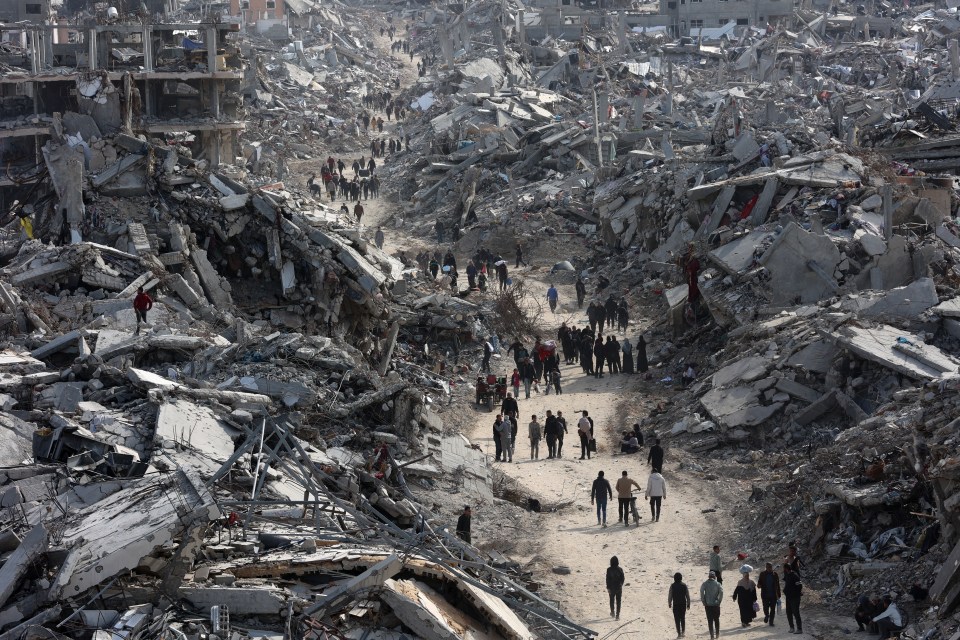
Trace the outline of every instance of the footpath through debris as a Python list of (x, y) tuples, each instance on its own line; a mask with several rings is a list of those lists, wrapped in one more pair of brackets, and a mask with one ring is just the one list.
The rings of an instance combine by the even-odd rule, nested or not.
[[(775, 26), (731, 28), (722, 39), (675, 37), (625, 11), (591, 15), (602, 24), (567, 37), (549, 32), (550, 11), (485, 0), (450, 11), (389, 6), (377, 10), (296, 0), (289, 29), (259, 30), (182, 8), (158, 21), (142, 16), (69, 16), (90, 29), (50, 54), (38, 29), (1, 24), (2, 41), (0, 79), (25, 91), (0, 102), (5, 221), (0, 242), (0, 638), (568, 638), (671, 630), (661, 593), (678, 567), (698, 586), (713, 542), (721, 545), (726, 567), (780, 561), (792, 540), (804, 559), (805, 602), (816, 609), (805, 630), (827, 638), (853, 629), (852, 610), (861, 594), (891, 594), (905, 614), (903, 637), (956, 639), (960, 610), (960, 555), (957, 432), (960, 395), (960, 247), (956, 78), (960, 77), (956, 12), (942, 7), (799, 7)], [(622, 333), (649, 366), (600, 383), (563, 364), (566, 396), (524, 398), (520, 414), (589, 409), (600, 418), (599, 459), (497, 467), (480, 368), (486, 350), (499, 374), (510, 376), (508, 344), (558, 339), (557, 325), (597, 325), (596, 304), (624, 299), (630, 317)], [(638, 458), (608, 456), (633, 424), (668, 446), (667, 478), (678, 489), (661, 529), (611, 544), (593, 527), (588, 485), (597, 470), (646, 473)], [(601, 564), (623, 548), (638, 613), (622, 626), (589, 616), (605, 609)], [(477, 508), (473, 540), (455, 527), (464, 504)], [(561, 291), (557, 313), (545, 312), (546, 288)], [(578, 278), (590, 294), (577, 305)]]

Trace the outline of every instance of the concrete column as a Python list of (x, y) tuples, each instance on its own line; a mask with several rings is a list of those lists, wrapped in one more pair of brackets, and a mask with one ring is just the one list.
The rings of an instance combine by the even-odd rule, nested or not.
[(633, 125), (635, 129), (643, 129), (643, 115), (645, 107), (646, 97), (646, 90), (641, 90), (640, 94), (634, 98), (633, 107)]
[(217, 34), (215, 28), (208, 28), (206, 36), (207, 40), (208, 65), (208, 69), (211, 73), (217, 71)]
[(605, 93), (598, 94), (598, 106), (597, 106), (600, 123), (606, 123), (608, 119), (609, 96)]
[(883, 231), (885, 240), (889, 242), (892, 238), (893, 216), (892, 189), (892, 185), (886, 184), (881, 189), (881, 194), (883, 199), (882, 206), (882, 210), (884, 223), (884, 227)]
[(143, 28), (142, 37), (144, 60), (144, 72), (152, 72), (154, 69), (153, 59), (151, 25), (145, 24)]
[(97, 33), (96, 29), (90, 29), (88, 33), (88, 47), (89, 69), (94, 70), (97, 68)]
[(218, 121), (221, 115), (219, 97), (219, 82), (216, 80), (209, 80), (204, 83), (207, 84), (207, 96), (210, 106), (211, 114)]
[(948, 43), (952, 75), (954, 80), (960, 79), (960, 51), (958, 47), (958, 41), (955, 39), (951, 39)]
[(618, 17), (617, 26), (618, 46), (620, 54), (626, 54), (628, 50), (628, 45), (626, 37), (626, 25), (625, 14), (623, 11), (619, 11), (617, 15)]
[(521, 9), (518, 12), (517, 22), (516, 26), (519, 40), (521, 45), (526, 44), (525, 21), (525, 11)]

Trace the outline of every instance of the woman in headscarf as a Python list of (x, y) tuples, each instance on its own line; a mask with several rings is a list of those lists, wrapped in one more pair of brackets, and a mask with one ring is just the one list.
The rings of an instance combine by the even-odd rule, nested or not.
[(643, 334), (639, 334), (636, 347), (637, 349), (637, 371), (640, 373), (646, 373), (648, 369), (647, 355), (646, 350), (646, 342)]
[(750, 578), (750, 573), (753, 570), (751, 566), (746, 564), (740, 567), (741, 579), (737, 584), (732, 597), (738, 603), (742, 627), (748, 627), (756, 616), (756, 612), (753, 605), (758, 601), (757, 592), (757, 586)]
[(621, 346), (621, 349), (623, 353), (623, 358), (622, 371), (626, 374), (634, 374), (633, 347), (628, 337), (625, 339)]

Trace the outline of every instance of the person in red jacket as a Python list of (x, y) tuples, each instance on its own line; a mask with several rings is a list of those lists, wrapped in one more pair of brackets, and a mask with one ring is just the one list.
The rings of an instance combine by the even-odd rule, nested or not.
[(136, 335), (140, 333), (140, 322), (147, 323), (147, 312), (153, 307), (153, 300), (148, 294), (144, 292), (142, 285), (138, 290), (133, 302), (133, 306), (135, 310), (137, 321)]

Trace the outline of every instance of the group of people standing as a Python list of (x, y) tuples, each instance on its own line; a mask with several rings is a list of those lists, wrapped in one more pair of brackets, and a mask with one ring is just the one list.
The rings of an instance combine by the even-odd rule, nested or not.
[[(803, 587), (800, 571), (802, 563), (796, 553), (796, 547), (791, 543), (790, 550), (782, 565), (782, 578), (774, 569), (773, 563), (767, 562), (764, 570), (759, 573), (755, 583), (749, 576), (755, 570), (748, 564), (743, 564), (739, 569), (740, 578), (730, 598), (737, 603), (742, 627), (749, 627), (762, 611), (764, 624), (775, 627), (775, 619), (784, 599), (790, 633), (803, 634), (800, 612), (800, 603)], [(720, 637), (720, 615), (724, 593), (722, 575), (724, 564), (719, 552), (721, 547), (715, 545), (710, 556), (708, 578), (700, 585), (699, 594), (706, 615), (710, 639)], [(667, 591), (667, 606), (672, 610), (678, 639), (686, 636), (686, 614), (691, 608), (690, 590), (683, 581), (682, 573), (677, 572)], [(615, 555), (611, 560), (606, 575), (606, 587), (609, 595), (611, 616), (619, 619), (622, 594), (625, 576), (618, 559)], [(620, 482), (636, 484), (628, 478), (625, 470)], [(594, 485), (603, 480), (602, 473)], [(609, 491), (609, 482), (605, 489)]]
[(605, 302), (594, 301), (590, 303), (587, 309), (587, 315), (591, 330), (603, 333), (604, 327), (611, 328), (616, 324), (618, 331), (624, 334), (629, 324), (629, 308), (625, 298), (616, 299), (614, 295), (610, 294)]
[(648, 370), (646, 351), (646, 343), (642, 335), (638, 339), (636, 358), (636, 367), (634, 360), (634, 346), (628, 338), (624, 338), (622, 343), (613, 335), (603, 336), (590, 327), (579, 328), (575, 326), (568, 328), (564, 322), (558, 331), (558, 337), (564, 353), (565, 364), (579, 363), (584, 374), (598, 378), (603, 378), (605, 363), (609, 374), (644, 372)]

